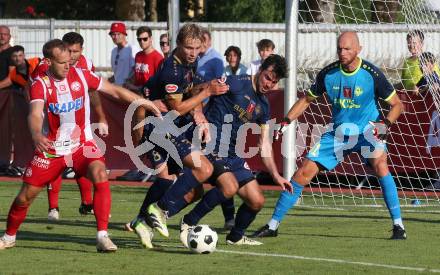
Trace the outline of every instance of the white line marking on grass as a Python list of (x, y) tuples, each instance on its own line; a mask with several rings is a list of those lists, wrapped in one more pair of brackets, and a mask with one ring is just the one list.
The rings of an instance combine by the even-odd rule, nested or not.
[(264, 253), (248, 252), (237, 251), (223, 250), (219, 249), (215, 251), (218, 252), (232, 254), (236, 254), (254, 256), (271, 257), (292, 259), (303, 260), (316, 261), (337, 263), (344, 264), (358, 265), (376, 267), (380, 267), (390, 269), (406, 270), (411, 271), (427, 272), (440, 273), (440, 269), (435, 269), (412, 267), (402, 266), (382, 264), (365, 262), (349, 261), (348, 260), (336, 259), (323, 258), (309, 257), (293, 255)]

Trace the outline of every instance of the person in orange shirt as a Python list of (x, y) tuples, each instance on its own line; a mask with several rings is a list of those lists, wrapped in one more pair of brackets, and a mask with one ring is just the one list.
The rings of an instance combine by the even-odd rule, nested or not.
[[(13, 83), (26, 91), (28, 91), (29, 86), (28, 82), (34, 69), (37, 67), (41, 59), (37, 57), (26, 59), (23, 46), (17, 45), (12, 47), (11, 52), (11, 65), (8, 77), (1, 81), (0, 82), (0, 88), (10, 87)], [(26, 98), (28, 98), (28, 92), (25, 93)]]

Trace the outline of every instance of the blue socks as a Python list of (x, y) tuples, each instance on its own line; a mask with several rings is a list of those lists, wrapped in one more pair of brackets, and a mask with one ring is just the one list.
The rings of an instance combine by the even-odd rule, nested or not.
[(231, 198), (222, 203), (221, 205), (223, 214), (226, 222), (230, 220), (234, 220), (235, 209), (234, 200), (235, 199)]
[(184, 216), (184, 222), (190, 225), (195, 225), (207, 214), (213, 210), (216, 206), (225, 201), (228, 200), (223, 194), (219, 188), (215, 187), (205, 194), (202, 199), (188, 214)]
[(393, 178), (389, 172), (387, 175), (383, 177), (378, 179), (380, 183), (385, 202), (390, 214), (393, 221), (393, 224), (398, 224), (402, 226), (401, 215), (400, 205), (396, 186)]
[(148, 190), (141, 207), (138, 216), (142, 217), (146, 217), (147, 207), (151, 204), (157, 202), (165, 193), (170, 187), (173, 183), (174, 181), (158, 177), (156, 179)]
[(190, 168), (184, 168), (183, 173), (172, 186), (168, 190), (162, 197), (157, 204), (161, 209), (168, 212), (169, 217), (171, 217), (173, 213), (177, 213), (181, 210), (181, 206), (178, 202), (179, 200), (183, 200), (184, 195), (200, 184), (194, 176)]
[(243, 203), (238, 210), (237, 213), (235, 221), (235, 226), (227, 236), (227, 239), (232, 241), (235, 242), (239, 241), (244, 235), (245, 231), (253, 221), (258, 213), (260, 211), (255, 211), (248, 206), (244, 203)]
[(272, 216), (272, 220), (268, 223), (270, 230), (276, 230), (279, 224), (282, 220), (290, 208), (294, 206), (301, 195), (304, 187), (293, 180), (291, 180), (292, 185), (294, 189), (292, 194), (286, 191), (282, 192), (276, 204), (275, 209)]

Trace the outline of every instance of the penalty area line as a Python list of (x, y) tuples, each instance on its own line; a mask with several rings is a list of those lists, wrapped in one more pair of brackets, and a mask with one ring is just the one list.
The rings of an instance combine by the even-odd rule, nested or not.
[(426, 268), (412, 267), (393, 265), (382, 264), (376, 263), (362, 262), (337, 259), (324, 258), (312, 257), (299, 256), (295, 255), (279, 254), (263, 253), (251, 252), (235, 251), (218, 249), (214, 252), (217, 252), (231, 254), (235, 254), (253, 256), (283, 258), (299, 260), (303, 260), (314, 261), (327, 262), (343, 264), (358, 265), (363, 266), (378, 267), (390, 269), (403, 270), (425, 272), (440, 273), (440, 269), (432, 269)]

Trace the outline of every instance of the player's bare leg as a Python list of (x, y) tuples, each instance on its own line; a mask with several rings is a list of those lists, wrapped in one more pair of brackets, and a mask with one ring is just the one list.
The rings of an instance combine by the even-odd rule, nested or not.
[(20, 226), (26, 218), (27, 212), (30, 206), (34, 200), (44, 187), (36, 187), (24, 182), (19, 193), (14, 200), (10, 208), (7, 221), (7, 226), (6, 231), (4, 235), (0, 240), (0, 250), (10, 248), (15, 246), (15, 242), (16, 234)]
[(94, 214), (96, 219), (97, 227), (97, 248), (98, 252), (113, 252), (117, 250), (117, 247), (110, 239), (107, 232), (108, 226), (109, 217), (111, 206), (111, 193), (106, 170), (103, 162), (99, 160), (95, 160), (89, 164), (88, 169), (87, 177), (93, 182), (94, 186)]
[(242, 204), (237, 211), (235, 222), (234, 226), (230, 232), (226, 237), (227, 244), (234, 245), (262, 245), (263, 243), (254, 240), (249, 238), (245, 235), (245, 231), (253, 221), (258, 213), (264, 205), (265, 199), (262, 191), (259, 185), (256, 180), (252, 180), (252, 181), (243, 186), (238, 190), (238, 194), (243, 200)]
[(387, 153), (382, 150), (375, 150), (378, 152), (373, 152), (373, 156), (369, 160), (370, 164), (374, 171), (378, 179), (381, 186), (382, 191), (385, 202), (388, 209), (393, 222), (393, 233), (390, 239), (401, 240), (407, 239), (406, 232), (402, 221), (399, 200), (396, 185), (392, 176), (389, 170), (387, 162)]
[(286, 213), (294, 206), (301, 195), (304, 186), (308, 185), (311, 181), (317, 174), (319, 172), (320, 168), (317, 163), (309, 159), (305, 159), (301, 166), (295, 173), (291, 181), (294, 190), (292, 194), (284, 190), (281, 194), (276, 204), (271, 220), (265, 225), (260, 228), (252, 234), (252, 237), (277, 237), (278, 233), (278, 228), (280, 223), (283, 219)]

